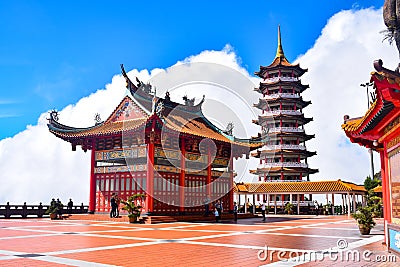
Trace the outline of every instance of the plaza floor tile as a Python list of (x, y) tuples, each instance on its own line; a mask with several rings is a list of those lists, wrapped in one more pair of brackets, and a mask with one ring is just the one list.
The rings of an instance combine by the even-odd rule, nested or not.
[[(222, 244), (242, 245), (264, 247), (264, 246), (273, 247), (293, 249), (304, 250), (316, 250), (327, 249), (336, 246), (337, 242), (337, 239), (318, 237), (300, 236), (302, 237), (294, 236), (279, 236), (271, 234), (262, 233), (260, 234), (252, 234), (232, 236), (227, 236), (214, 238), (204, 239), (198, 239), (193, 242), (195, 242), (224, 243)], [(353, 240), (346, 240), (345, 238), (341, 238), (350, 243), (355, 241)]]
[(26, 230), (24, 229), (20, 230), (6, 229), (1, 229), (0, 227), (0, 239), (7, 237), (11, 237), (22, 236), (37, 235), (38, 233), (38, 232)]
[[(59, 255), (63, 257), (85, 261), (93, 261), (97, 263), (108, 264), (112, 264), (126, 266), (224, 266), (257, 266), (260, 262), (257, 257), (257, 251), (252, 249), (243, 249), (220, 247), (196, 246), (198, 245), (168, 243), (163, 243), (149, 246), (117, 249), (112, 251), (73, 253), (75, 254)], [(137, 255), (133, 260), (132, 255)]]
[(21, 238), (10, 240), (11, 239), (4, 240), (0, 240), (0, 250), (21, 251), (27, 253), (42, 253), (58, 251), (97, 247), (106, 246), (112, 246), (133, 243), (141, 242), (141, 241), (125, 239), (109, 238), (86, 236), (80, 236), (71, 234), (69, 235), (46, 236), (32, 237)]
[[(346, 216), (322, 216), (289, 220), (292, 217), (284, 216), (280, 222), (278, 216), (271, 222), (261, 223), (260, 218), (239, 220), (238, 224), (225, 223), (178, 223), (143, 225), (117, 221), (93, 221), (77, 220), (51, 221), (47, 219), (14, 219), (8, 220), (0, 219), (0, 266), (104, 266), (108, 265), (125, 266), (263, 266), (283, 266), (289, 257), (297, 261), (290, 266), (397, 266), (400, 258), (387, 258), (391, 255), (382, 243), (383, 226), (380, 220), (371, 235), (361, 237), (353, 220)], [(337, 247), (338, 239), (353, 247), (352, 251), (361, 254), (367, 250), (372, 251), (372, 260), (335, 261), (326, 256), (321, 261), (305, 260), (301, 261), (301, 255)], [(386, 261), (378, 261), (378, 256)]]
[(4, 260), (0, 261), (0, 266), (5, 267), (31, 267), (36, 267), (34, 266), (43, 267), (55, 267), (70, 266), (70, 265), (54, 263), (52, 262), (48, 262), (26, 258), (15, 258), (17, 259)]
[(124, 236), (144, 238), (159, 239), (177, 239), (193, 237), (202, 237), (221, 234), (227, 233), (229, 232), (203, 232), (197, 231), (175, 230), (152, 230), (148, 230), (136, 231), (129, 231), (103, 232), (99, 232), (96, 234), (111, 236)]
[(252, 225), (244, 225), (236, 224), (238, 225), (224, 224), (203, 224), (201, 225), (196, 226), (189, 228), (192, 230), (203, 230), (208, 229), (206, 230), (225, 231), (249, 231), (264, 230), (268, 228), (277, 228), (273, 225), (269, 225), (267, 224), (259, 226), (257, 224), (256, 226)]
[(331, 229), (309, 228), (301, 228), (287, 229), (274, 231), (274, 234), (286, 234), (286, 235), (290, 234), (294, 235), (299, 234), (303, 235), (326, 236), (330, 236), (335, 237), (339, 236), (344, 237), (360, 237), (359, 229), (354, 227), (353, 231), (349, 231), (348, 229), (338, 230), (337, 228)]

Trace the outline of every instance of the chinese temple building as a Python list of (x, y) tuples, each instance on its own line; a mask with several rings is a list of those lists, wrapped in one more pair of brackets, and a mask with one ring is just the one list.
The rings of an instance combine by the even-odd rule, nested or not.
[[(302, 84), (300, 78), (307, 70), (300, 67), (299, 64), (291, 64), (286, 58), (282, 47), (280, 29), (278, 26), (278, 45), (276, 55), (272, 63), (268, 66), (260, 66), (260, 70), (255, 74), (263, 80), (259, 83), (259, 87), (254, 90), (263, 95), (254, 106), (261, 110), (262, 114), (252, 122), (261, 126), (261, 132), (258, 136), (267, 135), (267, 141), (263, 147), (252, 153), (253, 157), (259, 158), (259, 165), (257, 169), (250, 171), (254, 174), (258, 175), (259, 182), (282, 182), (309, 181), (309, 175), (319, 171), (316, 169), (311, 169), (307, 163), (307, 158), (316, 155), (316, 152), (311, 152), (306, 149), (305, 142), (313, 138), (315, 135), (309, 135), (305, 133), (304, 126), (313, 119), (305, 117), (303, 113), (303, 108), (307, 107), (312, 102), (303, 100), (301, 93), (305, 91), (310, 86)], [(291, 195), (287, 194), (282, 194), (276, 197), (275, 201), (290, 201), (299, 199), (291, 199)], [(304, 195), (300, 195), (300, 200), (304, 200)], [(264, 194), (264, 201), (267, 196)]]
[(136, 85), (131, 81), (121, 65), (123, 75), (126, 80), (129, 92), (105, 121), (98, 120), (95, 125), (87, 128), (77, 128), (64, 125), (59, 122), (57, 112), (53, 111), (50, 115), (48, 126), (49, 131), (56, 136), (70, 143), (74, 152), (79, 145), (85, 152), (91, 150), (89, 212), (109, 212), (111, 195), (115, 193), (122, 199), (126, 199), (133, 194), (140, 193), (146, 194), (144, 210), (150, 214), (171, 215), (204, 213), (205, 207), (204, 203), (213, 200), (221, 200), (224, 210), (233, 210), (233, 158), (249, 155), (250, 151), (262, 146), (261, 139), (237, 139), (229, 132), (223, 131), (211, 123), (202, 113), (203, 98), (196, 106), (193, 99), (184, 98), (185, 104), (180, 104), (171, 100), (168, 91), (164, 98), (157, 97), (150, 84), (145, 84), (137, 79)]
[(400, 246), (398, 241), (400, 240), (400, 199), (399, 195), (400, 191), (400, 73), (397, 71), (392, 71), (383, 67), (383, 61), (379, 60), (374, 62), (375, 71), (371, 73), (371, 81), (374, 87), (374, 95), (373, 102), (371, 106), (362, 117), (350, 119), (346, 114), (342, 128), (352, 143), (356, 143), (367, 148), (371, 148), (375, 151), (379, 152), (381, 163), (382, 187), (385, 229), (386, 242), (390, 250), (400, 253)]

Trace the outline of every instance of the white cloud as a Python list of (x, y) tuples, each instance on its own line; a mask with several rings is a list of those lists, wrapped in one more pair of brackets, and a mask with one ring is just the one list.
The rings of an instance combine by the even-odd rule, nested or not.
[[(343, 116), (347, 114), (351, 117), (363, 116), (367, 109), (367, 96), (365, 87), (360, 87), (361, 83), (369, 82), (370, 74), (373, 69), (373, 60), (382, 59), (385, 66), (394, 69), (398, 61), (397, 50), (386, 42), (382, 43), (383, 36), (379, 32), (385, 29), (382, 17), (382, 10), (364, 9), (365, 10), (339, 12), (330, 19), (315, 44), (306, 54), (299, 57), (298, 62), (310, 71), (303, 76), (303, 83), (309, 84), (310, 88), (304, 94), (305, 99), (312, 100), (312, 104), (305, 109), (305, 114), (313, 117), (314, 121), (308, 124), (306, 128), (307, 132), (316, 134), (316, 138), (308, 142), (308, 149), (317, 151), (318, 155), (309, 160), (310, 166), (319, 168), (320, 173), (312, 176), (312, 180), (321, 179), (340, 179), (362, 183), (366, 176), (371, 173), (369, 154), (366, 149), (350, 142), (340, 127), (343, 122)], [(375, 162), (375, 172), (379, 171), (380, 165), (379, 158), (377, 154), (374, 158)]]
[[(320, 169), (320, 173), (312, 176), (312, 180), (325, 179), (341, 179), (360, 182), (369, 174), (369, 158), (365, 149), (349, 142), (340, 127), (343, 120), (343, 115), (347, 114), (353, 117), (363, 115), (366, 109), (366, 93), (358, 84), (368, 81), (374, 59), (382, 58), (386, 66), (395, 67), (397, 59), (395, 48), (381, 43), (382, 37), (379, 33), (384, 27), (380, 10), (367, 9), (356, 11), (342, 11), (331, 18), (313, 47), (306, 54), (299, 57), (300, 65), (310, 70), (304, 75), (303, 82), (311, 85), (304, 95), (305, 99), (312, 100), (313, 104), (305, 109), (305, 115), (314, 117), (314, 121), (309, 124), (306, 129), (309, 134), (316, 133), (316, 138), (308, 143), (309, 149), (319, 154), (309, 160), (311, 167)], [(29, 203), (47, 202), (53, 197), (60, 197), (65, 203), (70, 196), (77, 203), (88, 203), (90, 157), (90, 153), (85, 153), (78, 149), (73, 153), (70, 145), (49, 133), (46, 124), (47, 113), (42, 113), (36, 126), (28, 126), (26, 130), (12, 137), (0, 141), (0, 171), (1, 175), (0, 202), (21, 203), (25, 201)], [(234, 116), (240, 110), (237, 124), (237, 131), (240, 127), (240, 121), (244, 123), (245, 136), (254, 135), (258, 128), (250, 123), (256, 110), (238, 109), (236, 103), (243, 104), (243, 100), (251, 105), (257, 102), (259, 94), (253, 91), (253, 84), (257, 82), (241, 65), (240, 59), (228, 44), (222, 51), (204, 51), (198, 55), (191, 56), (166, 70), (156, 69), (151, 71), (143, 70), (133, 70), (128, 73), (131, 77), (137, 76), (144, 81), (151, 79), (157, 87), (157, 95), (162, 95), (164, 91), (178, 82), (156, 84), (166, 73), (170, 73), (181, 64), (189, 64), (201, 62), (210, 62), (224, 65), (237, 72), (242, 75), (226, 76), (213, 72), (216, 68), (204, 69), (196, 75), (200, 80), (206, 78), (236, 90), (227, 96), (219, 93), (213, 86), (205, 85), (201, 88), (177, 90), (177, 95), (188, 93), (189, 97), (196, 96), (197, 100), (205, 93), (209, 103), (224, 103)], [(104, 90), (99, 90), (74, 104), (66, 107), (60, 112), (60, 123), (81, 127), (93, 125), (95, 113), (100, 113), (103, 120), (109, 115), (125, 94), (125, 82), (120, 75), (116, 75)], [(224, 120), (221, 112), (217, 112), (212, 105), (208, 108), (212, 112), (205, 112), (223, 126), (231, 119)], [(218, 71), (225, 71), (222, 66)], [(245, 116), (240, 112), (248, 112)]]

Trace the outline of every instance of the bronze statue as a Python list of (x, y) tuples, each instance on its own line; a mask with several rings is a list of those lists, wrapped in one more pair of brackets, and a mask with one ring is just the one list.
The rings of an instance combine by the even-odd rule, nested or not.
[(396, 0), (385, 0), (384, 3), (383, 10), (383, 14), (384, 22), (387, 28), (386, 32), (385, 30), (385, 35), (384, 40), (388, 40), (391, 45), (394, 40), (395, 42), (398, 50), (400, 53), (400, 1)]

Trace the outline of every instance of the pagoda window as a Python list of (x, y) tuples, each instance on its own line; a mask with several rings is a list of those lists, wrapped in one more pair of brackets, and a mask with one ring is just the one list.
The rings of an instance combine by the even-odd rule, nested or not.
[(109, 179), (105, 179), (105, 189), (104, 187), (105, 191), (109, 191)]
[(111, 178), (110, 181), (110, 191), (115, 191), (115, 186), (114, 188), (115, 184), (115, 179)]
[(104, 179), (100, 179), (100, 190), (101, 192), (105, 191), (104, 184)]
[(117, 175), (115, 181), (115, 191), (117, 191), (118, 193), (119, 189), (119, 184), (120, 180), (119, 179), (119, 175)]
[(133, 180), (129, 177), (127, 178), (126, 179), (126, 191), (130, 191), (131, 189), (131, 180)]

